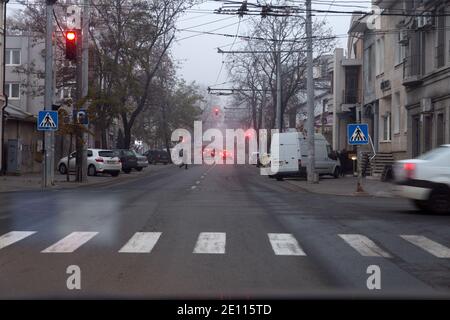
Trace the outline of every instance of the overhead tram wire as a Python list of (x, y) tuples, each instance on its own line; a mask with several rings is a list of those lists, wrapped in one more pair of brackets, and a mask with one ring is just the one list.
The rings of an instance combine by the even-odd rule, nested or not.
[[(212, 35), (222, 35), (224, 34), (214, 33), (214, 32), (237, 24), (241, 22), (240, 21), (224, 26), (208, 31), (188, 30), (189, 29), (179, 28), (175, 29), (178, 31), (181, 31), (197, 33), (198, 34), (175, 40), (178, 42), (191, 38), (207, 34)], [(235, 35), (230, 34), (227, 36), (231, 37), (235, 37)], [(244, 19), (243, 22), (248, 21), (248, 19)]]
[[(241, 21), (241, 19), (243, 18), (239, 17), (239, 22), (237, 28), (237, 29), (234, 40), (231, 46), (230, 50), (232, 50), (233, 47), (236, 41), (237, 37), (237, 36), (239, 32)], [(217, 77), (216, 81), (214, 85), (217, 85), (218, 82), (225, 62), (224, 59), (222, 59), (222, 63)], [(223, 58), (223, 55), (222, 56)]]
[[(446, 11), (443, 13), (437, 13), (434, 11), (424, 10), (417, 13), (405, 13), (403, 9), (389, 9), (390, 12), (383, 11), (380, 15), (391, 16), (401, 16), (408, 17), (423, 16), (421, 15), (427, 12), (428, 16), (434, 17), (445, 16), (445, 17), (450, 16), (450, 11)], [(331, 14), (343, 16), (357, 14), (366, 15), (373, 14), (373, 11), (363, 11), (359, 10), (351, 11), (329, 10), (316, 9), (312, 9), (312, 12), (318, 13), (322, 13), (327, 16)], [(207, 9), (191, 9), (193, 8), (184, 10), (184, 12), (192, 12), (210, 14), (218, 14)], [(28, 2), (24, 3), (12, 0), (8, 3), (19, 5), (31, 5), (40, 6), (43, 4), (39, 2)], [(102, 7), (106, 7), (113, 8), (113, 5), (108, 4), (104, 4), (98, 5), (95, 6)], [(122, 8), (133, 8), (133, 6), (122, 6)], [(78, 6), (82, 7), (85, 5), (79, 2)], [(295, 17), (296, 15), (289, 14), (289, 16)], [(396, 10), (400, 11), (398, 13), (392, 12)], [(253, 15), (253, 13), (247, 13), (247, 15)], [(274, 15), (277, 16), (288, 16), (286, 15)], [(223, 12), (220, 14), (229, 14)], [(315, 14), (316, 17), (320, 15)], [(335, 5), (338, 6), (344, 6), (342, 5)], [(323, 2), (318, 4), (324, 4)], [(260, 13), (254, 13), (259, 15)]]

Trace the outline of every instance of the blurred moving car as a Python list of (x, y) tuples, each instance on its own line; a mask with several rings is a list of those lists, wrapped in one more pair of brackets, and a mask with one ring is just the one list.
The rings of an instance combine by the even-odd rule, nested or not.
[(132, 150), (137, 159), (137, 166), (136, 170), (138, 171), (142, 171), (144, 168), (148, 167), (149, 164), (147, 158), (136, 151), (134, 150)]
[(232, 152), (229, 151), (225, 149), (223, 151), (222, 149), (221, 156), (223, 160), (229, 159), (233, 159), (233, 157)]
[[(122, 167), (122, 163), (112, 150), (94, 149), (87, 149), (87, 156), (88, 176), (94, 176), (98, 173), (107, 173), (113, 176), (118, 176)], [(75, 171), (76, 163), (76, 152), (72, 152), (69, 157), (69, 166), (68, 163), (68, 157), (63, 157), (58, 163), (58, 171), (62, 174), (67, 174), (67, 170)]]
[(414, 159), (399, 161), (394, 165), (394, 176), (396, 183), (394, 190), (395, 194), (412, 200), (418, 209), (440, 214), (450, 213), (450, 145), (444, 145)]
[(125, 149), (115, 149), (113, 150), (117, 157), (121, 160), (122, 166), (122, 171), (127, 174), (131, 172), (132, 168), (138, 170), (138, 163), (137, 158), (133, 152), (133, 151)]
[(161, 163), (165, 165), (167, 165), (170, 161), (170, 157), (167, 151), (159, 150), (149, 150), (144, 153), (144, 156), (146, 156), (149, 164), (156, 164)]

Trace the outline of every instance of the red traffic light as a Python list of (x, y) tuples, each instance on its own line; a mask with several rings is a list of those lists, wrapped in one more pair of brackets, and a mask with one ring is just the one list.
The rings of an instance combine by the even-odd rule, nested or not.
[(77, 32), (72, 30), (68, 30), (65, 35), (66, 41), (66, 59), (74, 61), (78, 60), (77, 59)]
[(74, 41), (76, 38), (76, 33), (72, 31), (68, 31), (66, 34), (66, 39), (70, 41)]
[(215, 108), (214, 111), (216, 115), (216, 117), (219, 113), (219, 108)]

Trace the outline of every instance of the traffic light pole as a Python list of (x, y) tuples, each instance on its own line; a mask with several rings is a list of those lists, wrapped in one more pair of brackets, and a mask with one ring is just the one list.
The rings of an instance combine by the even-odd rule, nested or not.
[[(45, 88), (44, 109), (51, 111), (53, 102), (53, 7), (56, 0), (47, 0), (46, 5), (46, 45), (45, 68)], [(53, 131), (47, 132), (44, 132), (44, 142), (43, 140), (44, 151), (42, 177), (42, 187), (46, 188), (54, 185), (54, 169), (52, 165), (54, 157), (54, 135)]]

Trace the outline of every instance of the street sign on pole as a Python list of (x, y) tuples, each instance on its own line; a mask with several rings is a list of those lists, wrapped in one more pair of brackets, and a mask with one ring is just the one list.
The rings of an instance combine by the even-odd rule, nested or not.
[(88, 115), (86, 110), (74, 110), (73, 113), (73, 122), (76, 124), (88, 125), (89, 123)]
[(40, 131), (57, 131), (58, 129), (58, 112), (56, 111), (49, 111), (45, 110), (43, 111), (39, 111), (37, 125), (37, 130)]
[(350, 124), (347, 126), (347, 130), (348, 144), (351, 145), (365, 145), (369, 144), (369, 135), (368, 124)]

